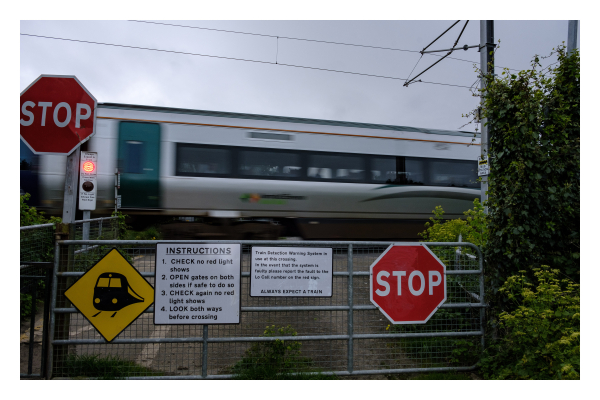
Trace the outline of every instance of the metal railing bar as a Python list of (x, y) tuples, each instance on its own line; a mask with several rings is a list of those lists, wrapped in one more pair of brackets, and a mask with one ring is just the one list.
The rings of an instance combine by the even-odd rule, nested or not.
[(119, 217), (106, 217), (104, 218), (98, 218), (81, 220), (77, 220), (72, 223), (73, 224), (89, 223), (90, 222), (103, 221), (116, 219)]
[(26, 226), (20, 227), (20, 231), (35, 229), (49, 227), (54, 227), (55, 224), (54, 223), (51, 223), (47, 224), (43, 224)]
[[(351, 337), (348, 335), (308, 335), (304, 336), (287, 336), (255, 337), (251, 336), (245, 337), (215, 337), (211, 338), (197, 337), (171, 338), (146, 338), (124, 339), (114, 339), (110, 344), (134, 344), (157, 343), (201, 343), (205, 341), (209, 343), (255, 342), (267, 342), (280, 340), (285, 341), (337, 340), (347, 340)], [(401, 338), (418, 338), (479, 336), (484, 333), (481, 331), (468, 331), (466, 332), (435, 332), (413, 333), (393, 333), (371, 334), (353, 334), (354, 339), (378, 339)], [(51, 344), (58, 345), (107, 344), (104, 339), (69, 339), (67, 340), (53, 340)]]
[[(254, 312), (277, 311), (285, 312), (288, 311), (345, 311), (349, 310), (349, 306), (337, 306), (277, 306), (271, 307), (267, 306), (247, 307), (241, 307), (241, 312)], [(440, 306), (440, 308), (485, 308), (489, 305), (478, 303), (447, 303)], [(76, 308), (72, 307), (70, 308), (57, 308), (53, 311), (56, 313), (76, 313), (80, 312)], [(378, 308), (373, 305), (355, 305), (351, 308), (354, 310), (375, 310)], [(154, 307), (150, 307), (142, 313), (154, 313)]]
[[(423, 368), (394, 369), (378, 370), (359, 370), (350, 372), (348, 371), (324, 371), (318, 373), (322, 375), (350, 376), (363, 375), (374, 375), (408, 373), (437, 372), (465, 372), (474, 370), (478, 367), (477, 364), (467, 367), (445, 367)], [(208, 375), (204, 377), (200, 375), (185, 375), (163, 376), (145, 376), (127, 377), (126, 380), (189, 380), (212, 379), (230, 379), (235, 376), (230, 374), (228, 375)], [(311, 374), (317, 374), (316, 372)]]
[(481, 336), (483, 333), (483, 331), (466, 331), (464, 332), (435, 332), (413, 333), (397, 333), (375, 334), (355, 334), (354, 337), (356, 339), (369, 339), (392, 338), (419, 338), (442, 337), (451, 337), (474, 336)]
[(161, 240), (60, 240), (56, 242), (62, 245), (75, 245), (84, 244), (88, 245), (95, 244), (101, 245), (105, 244), (136, 245), (156, 245), (156, 243), (178, 244), (193, 242), (211, 244), (231, 244), (254, 245), (274, 245), (282, 247), (288, 247), (291, 245), (296, 245), (304, 247), (311, 246), (323, 247), (334, 246), (345, 248), (350, 244), (357, 246), (366, 246), (370, 247), (385, 246), (397, 243), (404, 245), (421, 245), (432, 246), (455, 247), (463, 246), (479, 250), (474, 244), (467, 242), (402, 242), (386, 241), (380, 242), (358, 241), (291, 241), (269, 240), (262, 241), (258, 240)]
[(482, 273), (482, 271), (478, 270), (446, 270), (446, 275), (477, 275)]
[(87, 247), (84, 249), (74, 251), (73, 255), (74, 254), (78, 254), (88, 252), (91, 250), (98, 248), (100, 246), (94, 245), (92, 246)]

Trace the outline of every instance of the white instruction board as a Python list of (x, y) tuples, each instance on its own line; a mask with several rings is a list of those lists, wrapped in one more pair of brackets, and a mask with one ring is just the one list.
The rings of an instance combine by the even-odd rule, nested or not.
[(253, 247), (251, 265), (251, 284), (250, 297), (274, 297), (278, 296), (285, 297), (332, 297), (332, 265), (333, 255), (332, 248), (273, 247)]
[(158, 325), (165, 324), (236, 324), (240, 322), (240, 260), (241, 244), (160, 243), (156, 246), (155, 304), (154, 323)]

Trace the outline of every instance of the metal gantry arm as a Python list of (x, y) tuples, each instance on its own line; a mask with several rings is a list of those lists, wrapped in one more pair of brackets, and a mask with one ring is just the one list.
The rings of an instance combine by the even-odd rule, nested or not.
[(461, 20), (458, 20), (449, 28), (437, 38), (423, 49), (420, 53), (422, 55), (426, 53), (430, 53), (444, 51), (448, 51), (448, 53), (410, 80), (406, 81), (403, 86), (406, 87), (412, 83), (414, 83), (417, 78), (437, 64), (445, 58), (449, 56), (453, 51), (458, 49), (462, 49), (466, 51), (468, 48), (479, 47), (479, 45), (475, 45), (471, 46), (466, 45), (458, 48), (456, 46), (462, 35), (469, 21), (467, 20), (455, 42), (451, 49), (439, 50), (434, 50), (426, 51), (431, 45), (447, 32)]

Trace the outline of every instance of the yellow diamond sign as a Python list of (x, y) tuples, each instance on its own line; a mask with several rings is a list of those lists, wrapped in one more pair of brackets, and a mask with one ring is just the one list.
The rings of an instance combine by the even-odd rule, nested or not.
[(112, 249), (108, 254), (89, 270), (66, 291), (65, 295), (73, 304), (90, 322), (107, 341), (111, 341), (145, 311), (154, 302), (154, 289), (130, 263), (116, 249)]

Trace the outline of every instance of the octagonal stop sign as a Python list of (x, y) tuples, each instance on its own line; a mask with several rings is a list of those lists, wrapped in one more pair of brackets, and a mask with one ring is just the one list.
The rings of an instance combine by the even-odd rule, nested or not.
[(429, 319), (446, 300), (446, 267), (431, 251), (425, 244), (400, 244), (389, 245), (384, 252), (370, 267), (370, 295), (371, 301), (393, 324), (415, 324), (426, 323)]
[(23, 140), (34, 153), (69, 154), (94, 134), (97, 101), (75, 76), (65, 76), (41, 75), (20, 94), (20, 133)]

